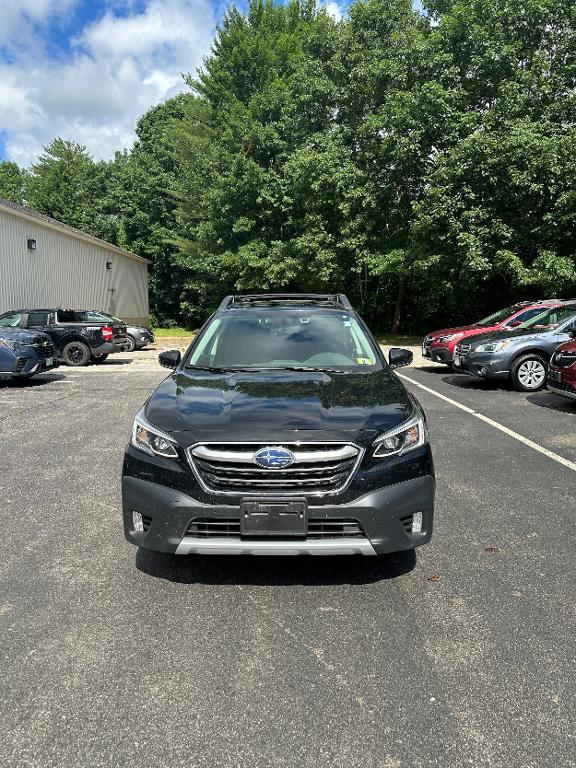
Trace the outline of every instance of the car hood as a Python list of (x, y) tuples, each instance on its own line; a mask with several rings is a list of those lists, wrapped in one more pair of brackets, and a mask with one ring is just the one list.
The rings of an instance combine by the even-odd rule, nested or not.
[(46, 334), (36, 332), (32, 332), (22, 328), (16, 327), (9, 328), (0, 328), (0, 337), (12, 341), (17, 341), (24, 344), (29, 344), (47, 342), (51, 342), (50, 337)]
[(485, 326), (475, 325), (474, 324), (465, 326), (451, 328), (435, 331), (426, 335), (436, 338), (443, 336), (450, 335), (458, 333), (474, 333), (479, 332), (483, 330), (488, 330)]
[(276, 442), (303, 439), (326, 440), (342, 439), (366, 442), (405, 421), (413, 411), (413, 400), (394, 373), (389, 368), (369, 373), (345, 374), (330, 374), (318, 372), (272, 372), (215, 374), (208, 372), (177, 370), (161, 383), (146, 405), (145, 416), (152, 424), (171, 433), (180, 433), (182, 444), (190, 444), (198, 440), (233, 441), (243, 440)]
[(552, 332), (556, 329), (544, 330), (536, 332), (525, 329), (521, 330), (497, 331), (477, 335), (471, 340), (472, 348), (473, 349), (480, 344), (484, 343), (488, 340), (497, 340), (521, 338), (528, 340), (532, 338), (537, 339), (548, 333)]

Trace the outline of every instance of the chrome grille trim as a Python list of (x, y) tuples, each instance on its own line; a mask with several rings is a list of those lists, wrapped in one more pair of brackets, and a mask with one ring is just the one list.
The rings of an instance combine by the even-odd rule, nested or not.
[[(253, 456), (260, 449), (280, 446), (262, 442), (220, 442), (199, 442), (186, 449), (186, 457), (196, 479), (206, 493), (231, 496), (259, 495), (298, 496), (322, 496), (342, 493), (349, 485), (364, 455), (364, 449), (353, 443), (331, 441), (317, 442), (288, 442), (280, 444), (294, 453), (294, 463), (287, 468), (265, 469), (253, 463)], [(245, 450), (249, 446), (253, 446), (253, 450)], [(239, 450), (235, 451), (232, 446), (237, 446)]]
[[(251, 451), (217, 451), (206, 446), (210, 444), (200, 444), (190, 449), (194, 457), (211, 461), (239, 463), (249, 463), (253, 461), (253, 456), (256, 449)], [(351, 445), (345, 444), (340, 449), (336, 449), (332, 451), (302, 451), (295, 453), (294, 464), (309, 463), (320, 461), (335, 460), (350, 458), (357, 456), (357, 449)], [(263, 447), (275, 448), (280, 446), (268, 445)], [(264, 472), (277, 471), (271, 470), (263, 469)]]

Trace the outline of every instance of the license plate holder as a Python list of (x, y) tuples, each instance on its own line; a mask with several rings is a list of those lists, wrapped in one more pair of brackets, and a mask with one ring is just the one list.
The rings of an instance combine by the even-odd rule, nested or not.
[(48, 367), (52, 367), (54, 362), (53, 358), (51, 357), (47, 357), (45, 360), (45, 366)]
[(240, 528), (241, 536), (260, 536), (265, 537), (292, 536), (305, 537), (307, 533), (308, 513), (306, 499), (241, 499), (240, 510)]

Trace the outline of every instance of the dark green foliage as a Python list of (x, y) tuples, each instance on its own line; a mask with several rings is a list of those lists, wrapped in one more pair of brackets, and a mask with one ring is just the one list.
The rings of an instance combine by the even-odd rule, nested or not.
[(136, 146), (108, 163), (95, 163), (81, 146), (57, 138), (27, 175), (9, 163), (0, 164), (0, 196), (4, 194), (127, 248), (151, 260), (151, 306), (158, 322), (196, 326), (228, 291), (259, 289), (346, 291), (375, 326), (408, 332), (475, 318), (515, 299), (575, 294), (576, 212), (576, 5), (565, 0), (427, 0), (429, 17), (415, 12), (411, 0), (355, 0), (344, 20), (336, 21), (310, 0), (283, 5), (267, 0), (252, 0), (245, 15), (234, 9), (227, 13), (202, 71), (185, 79), (192, 90), (150, 110), (138, 123)]
[(27, 172), (19, 167), (16, 163), (8, 161), (0, 162), (0, 197), (18, 204), (23, 205), (25, 201), (26, 189)]

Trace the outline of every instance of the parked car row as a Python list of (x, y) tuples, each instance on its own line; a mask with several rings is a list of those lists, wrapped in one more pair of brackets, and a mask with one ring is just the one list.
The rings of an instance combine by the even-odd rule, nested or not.
[(518, 391), (535, 392), (545, 387), (562, 396), (576, 399), (576, 300), (549, 299), (536, 302), (526, 302), (506, 308), (472, 325), (438, 331), (427, 335), (423, 341), (422, 352), (423, 356), (452, 367), (455, 371), (482, 378), (508, 380)]
[(128, 325), (122, 320), (106, 313), (96, 311), (55, 308), (28, 308), (8, 311), (0, 315), (0, 374), (13, 377), (28, 378), (38, 373), (49, 371), (63, 363), (73, 367), (85, 366), (91, 362), (96, 364), (104, 362), (111, 353), (133, 351), (154, 342), (154, 335), (148, 328)]

